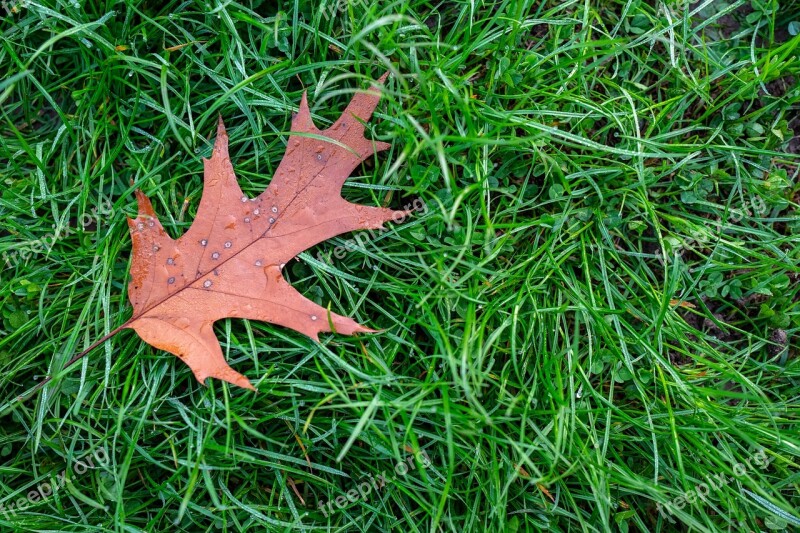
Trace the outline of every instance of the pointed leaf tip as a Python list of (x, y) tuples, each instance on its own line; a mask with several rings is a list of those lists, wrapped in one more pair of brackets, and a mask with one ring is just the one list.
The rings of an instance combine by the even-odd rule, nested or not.
[(137, 201), (138, 211), (139, 216), (149, 216), (156, 217), (155, 213), (151, 203), (149, 199), (140, 189), (135, 189), (135, 196)]
[(306, 114), (310, 115), (310, 111), (309, 107), (307, 94), (307, 90), (304, 90), (301, 97), (301, 100), (298, 106), (298, 111), (292, 115), (293, 122), (306, 115)]
[(318, 131), (312, 119), (308, 102), (307, 91), (303, 91), (300, 104), (299, 103), (298, 112), (293, 115), (291, 130), (293, 131), (312, 132), (316, 132)]
[(228, 143), (228, 137), (227, 133), (221, 113), (218, 118), (217, 133), (213, 148), (214, 152), (223, 150), (227, 153)]
[(227, 376), (209, 376), (211, 377), (215, 377), (227, 382), (245, 389), (256, 391), (257, 390), (247, 378), (241, 374), (235, 373), (237, 375)]
[(224, 362), (222, 366), (211, 369), (204, 367), (201, 370), (193, 369), (196, 378), (200, 384), (207, 387), (207, 380), (210, 378), (218, 379), (249, 390), (256, 390), (248, 378), (236, 371)]

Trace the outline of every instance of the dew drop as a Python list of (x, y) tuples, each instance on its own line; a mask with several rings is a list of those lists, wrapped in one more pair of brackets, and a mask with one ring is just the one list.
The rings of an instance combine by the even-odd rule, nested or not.
[(272, 217), (270, 217), (269, 220), (270, 223), (274, 223), (275, 221), (276, 220)]
[(152, 249), (154, 253), (155, 252), (158, 252), (160, 249), (161, 248), (157, 245), (153, 245)]
[(256, 260), (255, 262), (255, 266), (260, 267), (264, 264), (263, 263), (261, 260)]
[(212, 286), (212, 282), (210, 280), (206, 280), (205, 282), (204, 280), (203, 286), (206, 288), (208, 288)]
[(175, 277), (170, 277), (168, 280), (168, 284), (173, 284), (175, 281)]
[(257, 216), (258, 215), (260, 214), (260, 210), (261, 209), (258, 208), (254, 209), (253, 214)]
[(213, 252), (215, 253), (212, 253), (212, 259), (218, 259), (220, 256), (221, 255), (217, 252)]
[(137, 228), (140, 232), (141, 231), (144, 229), (144, 224), (140, 222), (138, 223), (137, 224)]
[(174, 265), (175, 263), (173, 258), (168, 258), (166, 262), (167, 262), (168, 265)]
[(316, 321), (317, 320), (317, 316), (315, 315), (311, 315), (311, 319), (312, 321)]
[(154, 227), (155, 224), (153, 220), (149, 220), (148, 222), (148, 226), (150, 227)]
[(318, 161), (322, 161), (323, 158), (322, 154), (318, 154), (317, 153), (316, 158)]
[(228, 241), (224, 243), (224, 247), (227, 248), (231, 248), (232, 244), (232, 242), (230, 241)]
[(273, 213), (277, 213), (278, 211), (278, 210), (277, 206), (272, 206), (271, 210)]
[(241, 202), (243, 203), (247, 202), (248, 198), (246, 196), (242, 196), (241, 198)]
[(204, 239), (200, 241), (201, 246), (205, 247), (206, 246), (208, 241), (205, 239)]
[(245, 217), (244, 220), (245, 223), (250, 223), (251, 220), (250, 217)]
[(285, 263), (281, 263), (280, 266), (281, 270), (282, 269), (285, 267)]

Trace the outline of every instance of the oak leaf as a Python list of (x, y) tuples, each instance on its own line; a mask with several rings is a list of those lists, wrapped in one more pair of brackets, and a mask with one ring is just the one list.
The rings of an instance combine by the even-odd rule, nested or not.
[(337, 235), (355, 230), (381, 228), (384, 222), (406, 216), (408, 212), (353, 204), (341, 198), (342, 185), (353, 170), (376, 151), (385, 150), (391, 145), (366, 139), (363, 132), (380, 98), (380, 86), (373, 86), (368, 92), (356, 94), (338, 120), (326, 130), (319, 130), (313, 123), (305, 93), (294, 117), (285, 153), (267, 189), (256, 198), (248, 198), (239, 187), (228, 152), (228, 136), (220, 116), (212, 157), (204, 160), (204, 186), (196, 219), (184, 235), (174, 241), (164, 230), (148, 198), (137, 189), (138, 217), (128, 220), (133, 246), (129, 296), (135, 314), (123, 327), (133, 328), (144, 341), (181, 358), (202, 384), (210, 376), (253, 390), (250, 380), (228, 366), (212, 327), (215, 321), (228, 317), (265, 321), (291, 328), (318, 341), (318, 333), (334, 330), (342, 335), (374, 331), (350, 319), (330, 312), (301, 295), (282, 276), (283, 265), (304, 250)]

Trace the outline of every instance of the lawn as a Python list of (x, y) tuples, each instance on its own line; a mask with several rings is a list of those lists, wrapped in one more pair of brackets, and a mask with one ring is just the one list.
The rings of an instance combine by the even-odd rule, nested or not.
[[(0, 11), (0, 258), (0, 531), (408, 531), (477, 532), (570, 531), (796, 531), (800, 523), (800, 4), (786, 0), (629, 0), (454, 2), (335, 0), (314, 2), (5, 0)], [(136, 216), (136, 188), (148, 195), (168, 235), (177, 239), (194, 223), (203, 187), (203, 158), (210, 157), (220, 115), (230, 138), (230, 158), (244, 194), (252, 198), (267, 188), (287, 146), (291, 123), (305, 90), (317, 126), (331, 126), (353, 96), (389, 72), (366, 137), (392, 145), (358, 166), (344, 186), (343, 197), (361, 205), (420, 209), (382, 231), (343, 234), (301, 252), (282, 269), (291, 286), (318, 305), (379, 331), (353, 336), (325, 332), (317, 342), (294, 330), (261, 321), (223, 318), (213, 328), (229, 363), (256, 387), (255, 393), (213, 378), (201, 385), (183, 361), (144, 342), (133, 330), (125, 329), (74, 358), (133, 316), (128, 294), (132, 256), (127, 217)]]

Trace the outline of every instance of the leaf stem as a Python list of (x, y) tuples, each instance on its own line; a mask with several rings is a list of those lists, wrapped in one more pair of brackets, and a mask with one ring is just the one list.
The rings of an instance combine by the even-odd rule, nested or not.
[[(129, 326), (136, 317), (132, 317), (105, 335), (85, 349), (68, 360), (61, 370), (62, 371), (69, 369), (73, 365), (91, 352), (95, 348)], [(55, 372), (48, 376), (40, 383), (27, 392), (17, 397), (17, 401), (24, 401), (41, 389), (51, 381), (53, 380)]]

